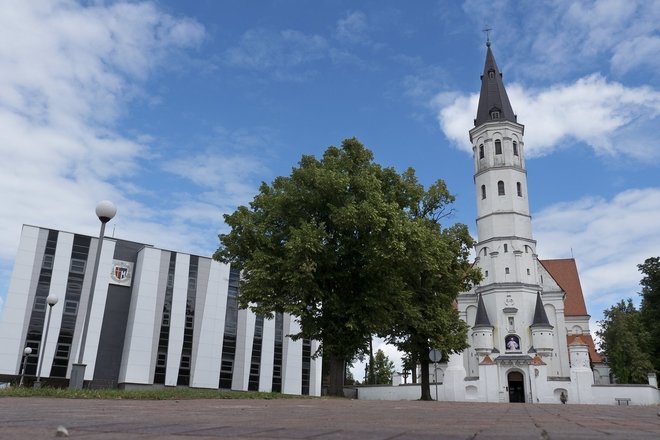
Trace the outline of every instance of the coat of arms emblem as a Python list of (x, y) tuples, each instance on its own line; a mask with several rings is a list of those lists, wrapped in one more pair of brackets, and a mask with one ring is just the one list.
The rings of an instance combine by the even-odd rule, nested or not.
[(131, 278), (132, 274), (132, 263), (122, 261), (114, 260), (111, 274), (112, 282), (116, 284), (125, 285), (130, 285)]

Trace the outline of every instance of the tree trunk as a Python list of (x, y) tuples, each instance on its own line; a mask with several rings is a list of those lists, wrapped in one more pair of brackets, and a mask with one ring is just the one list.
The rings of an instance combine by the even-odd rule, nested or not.
[(421, 376), (421, 396), (420, 400), (429, 401), (434, 399), (431, 396), (430, 390), (429, 367), (429, 360), (423, 356), (420, 356)]
[(344, 359), (337, 357), (333, 355), (329, 355), (328, 364), (329, 368), (328, 375), (328, 395), (333, 396), (344, 397), (344, 384), (345, 364)]

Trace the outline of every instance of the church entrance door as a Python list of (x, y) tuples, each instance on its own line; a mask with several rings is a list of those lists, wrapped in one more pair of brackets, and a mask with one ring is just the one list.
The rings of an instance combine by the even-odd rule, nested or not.
[(518, 402), (525, 403), (524, 379), (523, 374), (516, 371), (514, 371), (509, 373), (507, 377), (508, 379), (509, 402)]

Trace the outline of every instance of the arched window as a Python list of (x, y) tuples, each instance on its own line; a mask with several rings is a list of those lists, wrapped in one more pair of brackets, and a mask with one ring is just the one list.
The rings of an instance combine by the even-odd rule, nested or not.
[(502, 154), (502, 147), (501, 142), (500, 140), (496, 140), (495, 143), (495, 154)]
[(507, 267), (505, 267), (505, 274), (510, 274), (510, 269)]
[(485, 199), (486, 197), (486, 187), (487, 186), (483, 185), (481, 187), (481, 193), (482, 199)]
[(508, 251), (508, 245), (506, 244), (504, 244), (504, 252), (507, 253)]
[(514, 156), (518, 156), (518, 145), (516, 141), (513, 141), (513, 154)]
[(520, 197), (522, 197), (522, 190), (521, 183), (519, 182), (517, 182), (517, 195)]
[(497, 185), (498, 187), (498, 195), (502, 196), (506, 194), (505, 193), (504, 182), (502, 181), (498, 181)]
[(479, 147), (479, 158), (482, 159), (484, 158), (484, 147), (482, 143)]
[(489, 70), (488, 73), (488, 75), (490, 79), (494, 79), (495, 77), (495, 71), (493, 70)]

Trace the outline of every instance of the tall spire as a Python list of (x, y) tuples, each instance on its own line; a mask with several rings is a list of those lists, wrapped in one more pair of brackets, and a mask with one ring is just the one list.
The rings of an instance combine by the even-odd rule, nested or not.
[(490, 40), (488, 39), (486, 44), (487, 48), (487, 52), (484, 70), (481, 79), (482, 83), (481, 88), (477, 116), (474, 121), (475, 127), (490, 121), (505, 120), (513, 122), (517, 122), (503, 83), (502, 75), (497, 66), (491, 48)]

